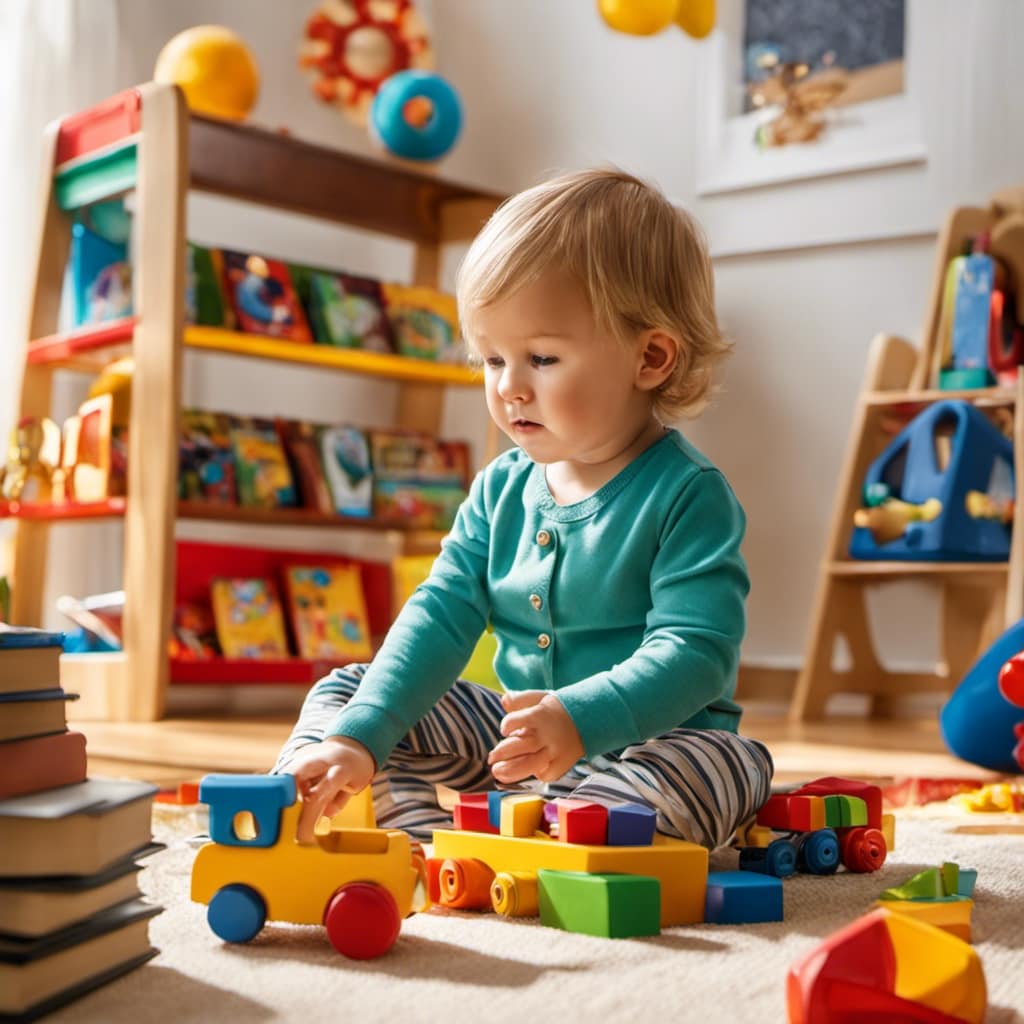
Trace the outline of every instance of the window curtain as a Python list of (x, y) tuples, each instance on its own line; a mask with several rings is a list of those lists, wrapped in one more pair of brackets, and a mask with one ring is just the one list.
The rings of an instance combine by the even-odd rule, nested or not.
[[(118, 0), (1, 0), (0, 5), (0, 223), (4, 232), (0, 246), (0, 271), (4, 300), (0, 305), (0, 451), (6, 459), (7, 439), (14, 423), (21, 380), (35, 258), (40, 177), (51, 170), (40, 166), (41, 135), (48, 121), (88, 106), (119, 89)], [(62, 526), (51, 531), (50, 564), (44, 625), (62, 625), (52, 609), (55, 593), (88, 591), (102, 587), (120, 570), (119, 526)], [(89, 383), (78, 374), (57, 373), (52, 413), (60, 421), (75, 410)], [(0, 575), (10, 570), (12, 522), (0, 519)]]

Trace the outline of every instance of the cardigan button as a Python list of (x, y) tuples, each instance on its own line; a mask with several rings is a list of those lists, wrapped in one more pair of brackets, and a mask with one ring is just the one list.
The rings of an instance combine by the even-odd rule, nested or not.
[(538, 594), (531, 594), (529, 597), (529, 601), (534, 610), (539, 611), (543, 605), (543, 600)]
[(545, 547), (549, 545), (552, 538), (549, 531), (542, 529), (536, 533), (535, 539), (538, 545)]
[(547, 633), (542, 633), (537, 638), (537, 646), (542, 649), (547, 649), (551, 643), (551, 638)]

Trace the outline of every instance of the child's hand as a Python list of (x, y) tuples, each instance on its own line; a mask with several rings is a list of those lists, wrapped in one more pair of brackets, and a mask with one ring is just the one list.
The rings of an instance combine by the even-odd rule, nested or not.
[(294, 776), (303, 804), (297, 828), (297, 840), (306, 844), (313, 841), (315, 825), (322, 816), (332, 816), (343, 808), (351, 796), (360, 792), (372, 781), (376, 768), (373, 757), (361, 743), (346, 736), (328, 736), (322, 741), (302, 748), (287, 766), (285, 770)]
[(548, 691), (532, 690), (506, 693), (502, 697), (502, 705), (508, 713), (501, 723), (501, 734), (506, 737), (491, 751), (488, 759), (494, 778), (500, 782), (511, 783), (533, 776), (542, 781), (553, 781), (563, 776), (584, 754), (583, 744), (573, 721), (556, 696)]

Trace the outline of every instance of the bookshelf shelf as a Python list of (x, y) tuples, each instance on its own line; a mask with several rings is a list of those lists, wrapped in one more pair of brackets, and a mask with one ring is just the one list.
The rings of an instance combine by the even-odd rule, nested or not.
[[(76, 717), (150, 721), (163, 717), (168, 683), (201, 671), (196, 665), (171, 665), (168, 657), (176, 584), (175, 528), (178, 518), (216, 520), (245, 524), (365, 529), (387, 532), (389, 545), (405, 554), (436, 552), (442, 533), (401, 524), (320, 515), (302, 510), (217, 509), (178, 501), (177, 487), (183, 358), (185, 350), (217, 352), (395, 382), (398, 390), (391, 427), (439, 435), (448, 388), (480, 387), (481, 377), (469, 367), (293, 342), (184, 324), (186, 195), (191, 188), (406, 240), (412, 247), (411, 285), (438, 287), (444, 247), (469, 241), (503, 198), (386, 160), (369, 160), (262, 129), (189, 115), (180, 89), (148, 82), (46, 129), (41, 165), (62, 176), (40, 176), (34, 253), (29, 253), (34, 285), (18, 416), (51, 416), (55, 369), (97, 370), (103, 361), (128, 351), (134, 358), (126, 498), (87, 506), (7, 506), (0, 514), (15, 515), (12, 621), (36, 625), (42, 622), (49, 528), (58, 521), (123, 516), (124, 650), (112, 656), (86, 655), (68, 661), (70, 686), (82, 694)], [(97, 174), (94, 193), (82, 188), (75, 201), (89, 202), (113, 188), (134, 184), (133, 279), (135, 317), (58, 333), (61, 286), (70, 239), (68, 168), (85, 173), (125, 142), (134, 156), (117, 181)], [(308, 684), (318, 670), (314, 663), (295, 661), (268, 670), (277, 682), (285, 672)], [(239, 681), (254, 682), (252, 662), (237, 668), (225, 663), (217, 682), (237, 673)], [(490, 431), (484, 457), (497, 452), (497, 433)], [(93, 127), (107, 125), (100, 140)]]
[(310, 685), (340, 664), (336, 662), (314, 661), (295, 658), (272, 660), (233, 659), (189, 660), (170, 658), (170, 680), (175, 684), (204, 685), (249, 684), (260, 685)]
[(85, 503), (69, 502), (64, 504), (42, 503), (25, 503), (18, 501), (0, 501), (0, 518), (17, 518), (33, 521), (69, 521), (87, 519), (116, 518), (124, 517), (127, 500), (123, 497), (113, 497), (102, 501)]

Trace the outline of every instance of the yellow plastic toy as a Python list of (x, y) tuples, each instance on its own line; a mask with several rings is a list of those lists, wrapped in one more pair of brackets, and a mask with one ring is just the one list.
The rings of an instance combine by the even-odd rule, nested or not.
[(938, 499), (932, 498), (919, 505), (891, 498), (874, 507), (858, 509), (854, 514), (854, 522), (856, 526), (870, 529), (876, 544), (885, 544), (902, 536), (908, 524), (915, 521), (931, 522), (941, 514), (942, 504)]
[(603, 20), (614, 30), (632, 35), (646, 36), (657, 34), (672, 24), (677, 15), (680, 0), (598, 0), (598, 9)]
[(155, 81), (178, 85), (182, 90), (189, 108), (196, 113), (239, 122), (245, 118), (257, 100), (260, 82), (259, 70), (253, 54), (239, 36), (225, 26), (203, 25), (190, 28), (173, 37), (163, 48), (158, 56), (153, 76)]
[(207, 920), (214, 933), (227, 942), (244, 943), (258, 935), (267, 920), (325, 925), (330, 943), (345, 956), (362, 960), (386, 954), (398, 937), (402, 919), (429, 906), (422, 848), (403, 831), (341, 826), (340, 821), (368, 819), (368, 795), (317, 830), (315, 844), (301, 844), (295, 839), (300, 809), (293, 776), (205, 776), (200, 786), (200, 799), (210, 805), (210, 842), (200, 847), (192, 868), (191, 899), (208, 905)]
[(507, 908), (530, 899), (537, 871), (542, 868), (561, 871), (634, 874), (657, 878), (661, 887), (661, 927), (704, 922), (708, 851), (698, 845), (656, 834), (652, 846), (602, 846), (561, 842), (542, 833), (528, 839), (466, 831), (435, 831), (433, 835), (433, 860), (458, 863), (470, 860), (481, 861), (493, 873), (495, 882), (503, 880), (498, 892), (492, 884), (491, 891), (492, 906), (499, 913), (508, 913)]

